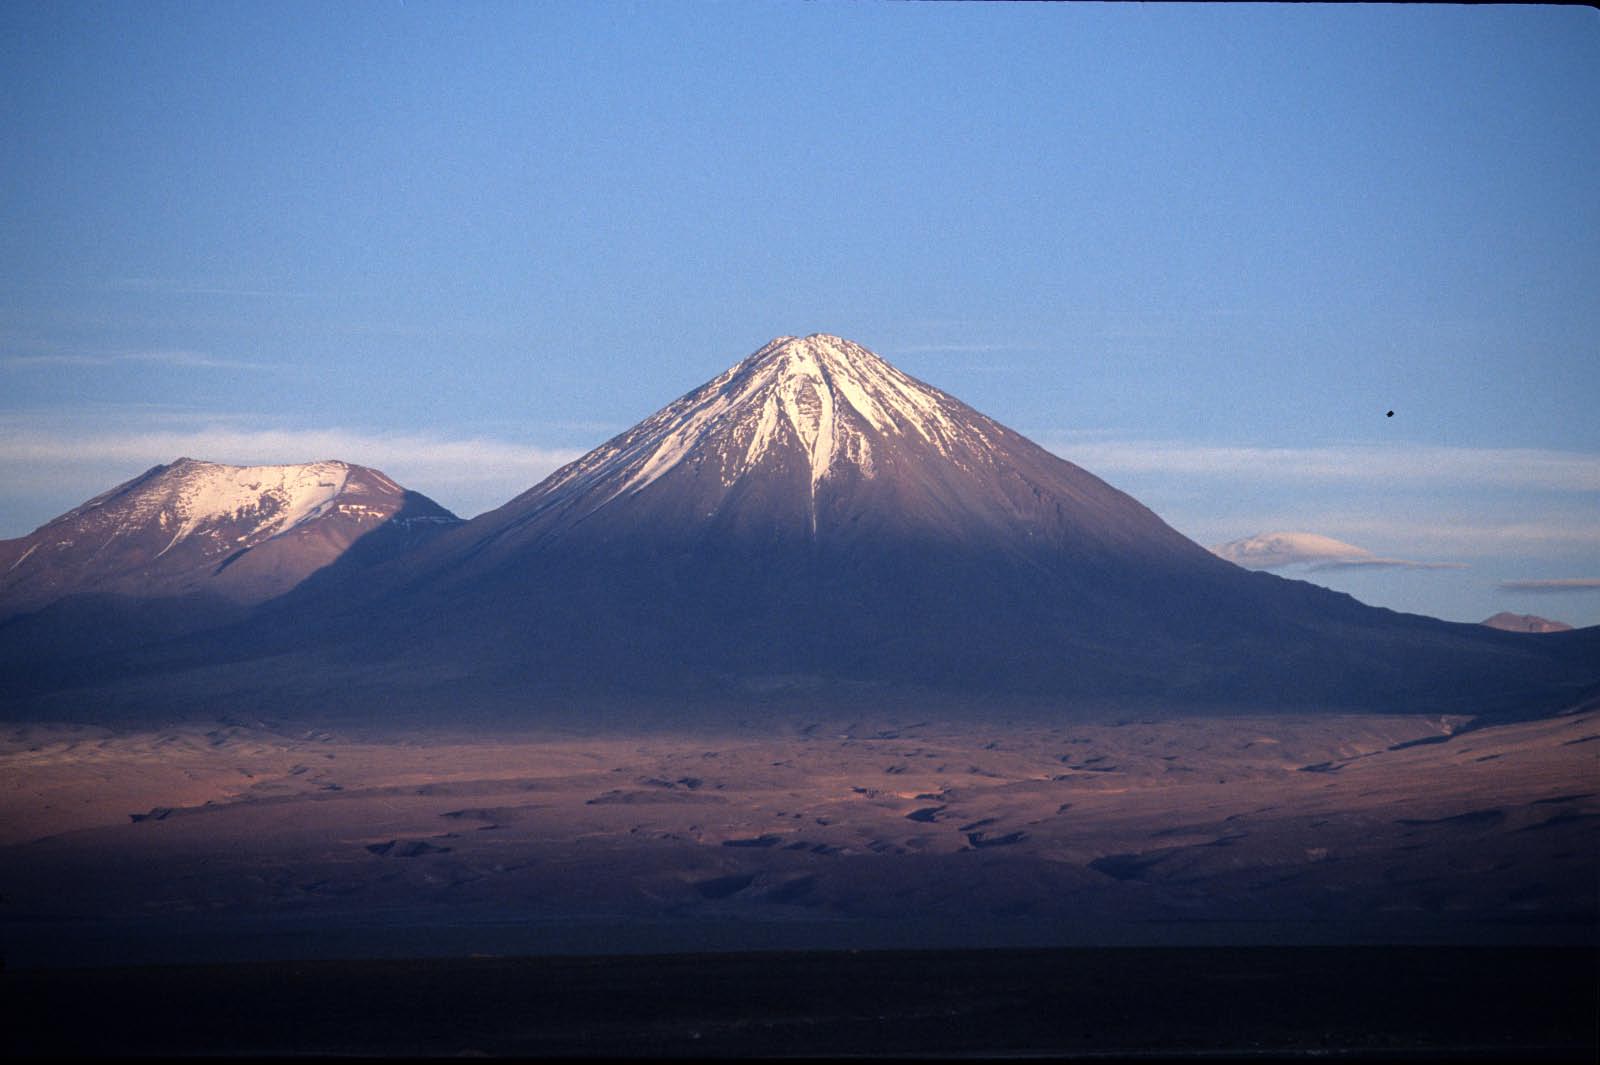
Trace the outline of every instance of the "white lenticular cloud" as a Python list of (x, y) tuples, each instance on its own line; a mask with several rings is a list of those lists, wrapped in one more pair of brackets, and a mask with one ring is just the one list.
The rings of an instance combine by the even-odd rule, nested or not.
[(1454, 569), (1466, 568), (1464, 564), (1380, 557), (1363, 548), (1315, 533), (1303, 532), (1272, 532), (1258, 534), (1211, 547), (1213, 553), (1248, 569), (1271, 570), (1294, 566), (1315, 570), (1367, 568)]
[(1369, 551), (1332, 538), (1308, 532), (1278, 532), (1258, 534), (1211, 547), (1211, 551), (1218, 556), (1250, 569), (1272, 569), (1298, 564), (1365, 559), (1373, 557)]

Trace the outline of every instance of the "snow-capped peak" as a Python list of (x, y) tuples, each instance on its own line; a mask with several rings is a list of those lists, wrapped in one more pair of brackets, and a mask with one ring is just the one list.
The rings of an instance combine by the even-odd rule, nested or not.
[(63, 517), (68, 520), (85, 517), (93, 512), (114, 510), (117, 527), (130, 531), (154, 522), (172, 536), (156, 557), (163, 555), (200, 529), (220, 523), (237, 523), (249, 530), (235, 542), (245, 547), (283, 533), (328, 511), (345, 492), (353, 467), (338, 460), (279, 466), (235, 466), (181, 458), (134, 483), (93, 499)]
[[(781, 386), (786, 398), (813, 389), (826, 410), (842, 400), (878, 432), (901, 434), (913, 431), (938, 448), (957, 429), (944, 408), (948, 398), (904, 374), (868, 350), (846, 339), (826, 334), (814, 334), (805, 338), (783, 337), (774, 340), (729, 372), (762, 370)], [(816, 438), (817, 417), (806, 411), (792, 411), (789, 421), (806, 436)]]
[(704, 385), (556, 475), (548, 490), (568, 486), (584, 491), (604, 480), (614, 484), (606, 499), (644, 489), (707, 444), (716, 452), (722, 484), (731, 485), (780, 446), (799, 446), (808, 465), (812, 490), (847, 464), (868, 478), (874, 475), (873, 439), (886, 436), (915, 438), (941, 455), (950, 456), (959, 440), (988, 443), (981, 429), (966, 422), (952, 398), (904, 374), (862, 346), (830, 334), (814, 334), (806, 337), (780, 336)]
[(365, 540), (362, 566), (460, 523), (454, 516), (427, 498), (408, 491), (374, 469), (338, 461), (266, 466), (234, 466), (184, 458), (151, 469), (41, 526), (27, 537), (0, 541), (0, 619), (74, 595), (88, 593), (165, 597), (201, 593), (244, 603), (277, 596), (340, 558), (359, 540)]

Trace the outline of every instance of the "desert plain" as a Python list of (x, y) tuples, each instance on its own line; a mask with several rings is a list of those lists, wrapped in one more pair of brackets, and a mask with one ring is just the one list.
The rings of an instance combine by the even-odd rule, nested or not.
[(436, 728), (383, 733), (260, 721), (196, 722), (155, 730), (60, 724), (8, 725), (0, 749), (0, 880), (8, 961), (14, 965), (262, 957), (576, 953), (737, 948), (1035, 946), (1211, 942), (1591, 944), (1600, 867), (1600, 712), (1481, 727), (1465, 717), (1386, 715), (1167, 715), (992, 722), (746, 717), (696, 731), (572, 727), (485, 734)]

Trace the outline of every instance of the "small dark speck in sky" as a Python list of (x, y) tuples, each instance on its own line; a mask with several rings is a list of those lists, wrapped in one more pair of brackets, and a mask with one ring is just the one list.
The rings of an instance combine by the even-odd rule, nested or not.
[(1393, 417), (1395, 411), (1391, 410), (1387, 412), (1386, 417)]

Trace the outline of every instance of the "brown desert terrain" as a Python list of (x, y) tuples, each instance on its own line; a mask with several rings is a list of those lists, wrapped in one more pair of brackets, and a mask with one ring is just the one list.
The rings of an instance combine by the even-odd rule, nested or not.
[(920, 946), (1014, 937), (1032, 943), (1174, 938), (1199, 927), (1248, 938), (1282, 934), (1320, 941), (1564, 941), (1593, 934), (1600, 850), (1600, 713), (1593, 712), (1472, 730), (1464, 718), (1361, 715), (1142, 719), (976, 725), (821, 720), (689, 734), (566, 731), (493, 740), (434, 732), (381, 737), (239, 724), (139, 732), (57, 725), (9, 727), (0, 751), (0, 881), (10, 953), (22, 963), (92, 924), (190, 932), (217, 921), (332, 928), (382, 924), (394, 953), (452, 949), (394, 945), (413, 928), (491, 928), (472, 942), (540, 953), (539, 930), (597, 923), (618, 928), (592, 949), (631, 949), (630, 926), (690, 928), (745, 929), (754, 942), (775, 928), (789, 945), (848, 944), (880, 927), (902, 927)]

